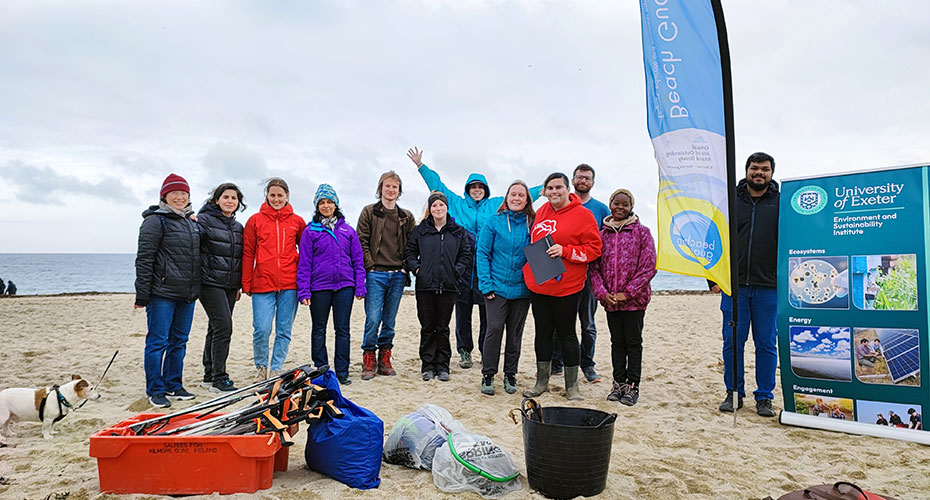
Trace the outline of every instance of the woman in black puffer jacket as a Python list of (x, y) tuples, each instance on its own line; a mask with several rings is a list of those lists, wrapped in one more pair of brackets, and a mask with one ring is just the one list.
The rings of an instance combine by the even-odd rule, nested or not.
[(202, 386), (208, 387), (215, 392), (225, 392), (237, 390), (226, 371), (226, 365), (233, 326), (232, 315), (235, 304), (241, 296), (240, 288), (242, 271), (243, 227), (235, 218), (235, 213), (246, 208), (241, 190), (234, 183), (223, 183), (215, 188), (210, 197), (198, 213), (198, 222), (201, 232), (201, 282), (200, 301), (209, 319), (206, 336), (203, 356), (204, 374)]
[(158, 407), (170, 407), (170, 399), (191, 400), (195, 396), (184, 389), (182, 383), (183, 362), (192, 321), (195, 301), (199, 295), (200, 273), (200, 231), (189, 202), (190, 188), (184, 178), (172, 173), (165, 180), (160, 192), (160, 203), (143, 212), (144, 220), (140, 228), (136, 261), (135, 308), (146, 308), (148, 328), (145, 344), (144, 367), (146, 378), (146, 393), (151, 404)]
[(420, 350), (422, 380), (430, 380), (435, 376), (441, 381), (449, 381), (449, 364), (451, 353), (449, 325), (454, 305), (459, 279), (471, 268), (472, 248), (465, 229), (448, 216), (448, 201), (442, 193), (434, 190), (428, 198), (428, 211), (425, 217), (412, 233), (405, 250), (405, 266), (417, 276), (415, 285), (418, 317), (421, 327)]

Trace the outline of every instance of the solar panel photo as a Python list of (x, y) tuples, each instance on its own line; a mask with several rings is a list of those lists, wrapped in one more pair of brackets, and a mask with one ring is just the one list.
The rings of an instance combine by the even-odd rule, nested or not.
[(918, 330), (879, 329), (877, 332), (892, 380), (896, 383), (909, 377), (918, 375), (920, 370)]

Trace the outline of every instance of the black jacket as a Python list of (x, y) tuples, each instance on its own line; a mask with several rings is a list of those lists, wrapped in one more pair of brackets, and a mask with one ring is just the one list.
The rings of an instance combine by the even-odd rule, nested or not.
[(219, 208), (206, 203), (198, 213), (198, 224), (201, 232), (200, 239), (201, 284), (231, 290), (238, 290), (241, 285), (243, 241), (243, 226), (233, 217), (226, 217)]
[(777, 287), (777, 249), (779, 206), (779, 185), (775, 180), (770, 181), (768, 188), (759, 199), (754, 201), (747, 190), (747, 182), (744, 178), (738, 184), (736, 190), (736, 212), (737, 236), (736, 249), (738, 257), (738, 274), (740, 287), (745, 285), (772, 287)]
[(428, 216), (412, 232), (404, 252), (406, 267), (416, 275), (415, 290), (420, 291), (447, 292), (455, 292), (460, 278), (468, 271), (472, 258), (472, 248), (465, 229), (449, 217), (447, 222), (438, 232), (433, 222), (432, 216)]
[(195, 301), (199, 295), (200, 271), (200, 236), (198, 224), (188, 218), (183, 218), (172, 212), (162, 210), (157, 206), (152, 206), (142, 213), (144, 220), (140, 228), (136, 260), (135, 305), (146, 306), (152, 296), (175, 300)]

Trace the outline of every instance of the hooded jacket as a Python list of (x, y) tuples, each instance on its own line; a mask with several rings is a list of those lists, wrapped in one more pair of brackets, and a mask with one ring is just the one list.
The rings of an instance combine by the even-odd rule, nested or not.
[(770, 181), (767, 190), (759, 199), (754, 201), (747, 190), (747, 181), (743, 178), (736, 187), (736, 209), (738, 272), (740, 285), (777, 287), (777, 261), (779, 202), (779, 185), (775, 180)]
[(365, 275), (362, 250), (357, 233), (350, 225), (346, 223), (344, 217), (340, 217), (332, 230), (317, 222), (312, 222), (304, 229), (299, 246), (299, 261), (297, 273), (297, 282), (298, 300), (311, 299), (312, 292), (323, 290), (337, 290), (347, 287), (353, 287), (355, 296), (362, 297), (366, 296)]
[(570, 192), (568, 205), (556, 211), (549, 201), (541, 206), (537, 213), (531, 233), (531, 241), (535, 242), (548, 235), (552, 237), (554, 244), (562, 245), (562, 254), (561, 258), (566, 270), (562, 275), (538, 285), (528, 263), (523, 266), (523, 272), (526, 285), (533, 292), (540, 294), (561, 297), (580, 292), (584, 287), (587, 276), (587, 266), (601, 255), (602, 245), (597, 224), (591, 211), (584, 208), (576, 194)]
[(302, 218), (294, 212), (289, 203), (277, 211), (264, 201), (259, 212), (250, 217), (245, 226), (243, 237), (242, 289), (244, 293), (260, 293), (296, 289), (296, 277), (298, 261), (298, 243), (306, 224)]
[(522, 273), (517, 271), (527, 262), (523, 249), (530, 244), (529, 223), (526, 214), (505, 209), (492, 216), (483, 227), (478, 241), (476, 253), (476, 265), (480, 291), (484, 296), (493, 293), (509, 300), (526, 298), (530, 296), (529, 290), (525, 284)]
[[(440, 191), (447, 197), (449, 206), (449, 214), (455, 218), (456, 222), (477, 238), (486, 221), (495, 214), (504, 200), (504, 196), (491, 198), (487, 181), (484, 175), (476, 173), (471, 173), (465, 183), (462, 195), (452, 192), (442, 181), (437, 173), (429, 168), (425, 163), (417, 169), (430, 190)], [(476, 201), (468, 194), (467, 185), (478, 181), (485, 186), (485, 196), (482, 200)], [(531, 199), (530, 204), (542, 194), (542, 185), (538, 185), (529, 189)]]
[(243, 226), (233, 217), (226, 217), (219, 208), (206, 202), (198, 213), (197, 221), (200, 229), (201, 284), (231, 290), (237, 290), (241, 287), (243, 242)]
[[(650, 282), (656, 273), (656, 251), (654, 241), (647, 227), (636, 221), (625, 226), (618, 231), (608, 225), (604, 225), (600, 232), (603, 247), (601, 257), (589, 266), (589, 274), (594, 295), (608, 312), (645, 310), (651, 299), (651, 289)], [(606, 294), (624, 293), (626, 300), (614, 306), (608, 305), (606, 301)]]
[(405, 250), (406, 267), (416, 275), (415, 289), (419, 291), (444, 292), (456, 292), (460, 277), (467, 272), (472, 263), (472, 249), (466, 231), (452, 217), (448, 217), (446, 224), (438, 231), (431, 215), (422, 220), (412, 233)]
[(200, 246), (200, 232), (196, 222), (170, 211), (161, 209), (157, 206), (151, 206), (141, 214), (145, 218), (140, 228), (136, 260), (135, 305), (147, 306), (152, 296), (175, 300), (195, 301), (198, 297), (201, 277)]

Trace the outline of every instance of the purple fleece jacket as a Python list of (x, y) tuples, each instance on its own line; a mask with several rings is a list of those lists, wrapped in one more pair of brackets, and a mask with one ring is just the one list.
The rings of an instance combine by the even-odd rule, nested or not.
[[(603, 246), (601, 257), (588, 267), (594, 295), (609, 312), (621, 310), (626, 311), (645, 310), (651, 298), (650, 280), (656, 275), (656, 253), (654, 241), (648, 228), (637, 221), (622, 228), (619, 232), (605, 224), (600, 232)], [(628, 299), (615, 306), (607, 305), (605, 298), (608, 293), (613, 294), (623, 292)]]
[(311, 298), (312, 291), (327, 290), (336, 290), (349, 286), (354, 287), (356, 297), (364, 297), (366, 293), (363, 253), (357, 233), (344, 219), (340, 218), (332, 231), (317, 222), (310, 223), (304, 230), (299, 245), (299, 258), (297, 274), (298, 301)]

